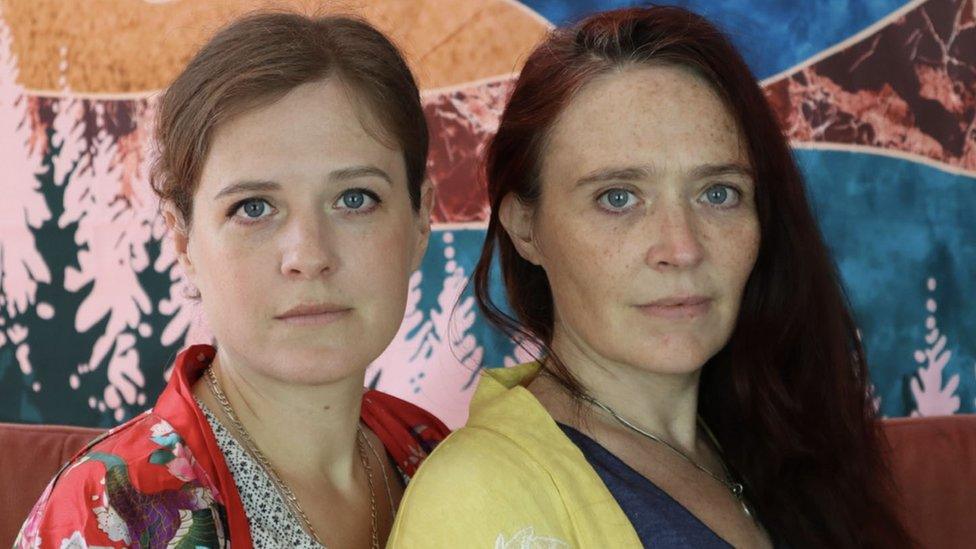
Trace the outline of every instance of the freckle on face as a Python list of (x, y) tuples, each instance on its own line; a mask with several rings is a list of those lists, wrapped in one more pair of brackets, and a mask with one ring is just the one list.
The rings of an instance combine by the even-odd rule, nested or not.
[[(742, 293), (758, 252), (759, 223), (751, 197), (739, 209), (723, 211), (708, 208), (695, 201), (704, 183), (690, 178), (693, 169), (704, 165), (751, 165), (740, 129), (721, 99), (701, 77), (681, 67), (659, 66), (621, 70), (588, 83), (574, 98), (553, 127), (542, 160), (541, 181), (543, 187), (533, 226), (560, 320), (555, 332), (567, 334), (607, 360), (659, 372), (684, 372), (696, 370), (725, 345), (734, 327)], [(653, 175), (642, 181), (628, 183), (643, 200), (641, 208), (626, 215), (610, 215), (597, 207), (595, 194), (601, 187), (575, 187), (577, 179), (606, 167), (651, 166)], [(690, 292), (711, 299), (706, 313), (690, 319), (664, 320), (641, 314), (639, 304)], [(667, 251), (677, 238), (691, 238), (700, 251), (700, 261), (675, 266)], [(683, 219), (683, 230), (675, 232), (673, 219)]]

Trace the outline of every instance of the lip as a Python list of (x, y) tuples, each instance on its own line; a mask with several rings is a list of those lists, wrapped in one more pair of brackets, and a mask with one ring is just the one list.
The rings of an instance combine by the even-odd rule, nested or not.
[(322, 325), (329, 324), (339, 319), (352, 309), (348, 307), (326, 303), (318, 303), (314, 304), (302, 304), (294, 307), (275, 317), (275, 319), (294, 325)]
[(662, 299), (637, 306), (647, 316), (672, 320), (681, 319), (690, 319), (702, 316), (710, 310), (713, 300), (705, 296), (693, 295), (686, 296), (675, 296)]

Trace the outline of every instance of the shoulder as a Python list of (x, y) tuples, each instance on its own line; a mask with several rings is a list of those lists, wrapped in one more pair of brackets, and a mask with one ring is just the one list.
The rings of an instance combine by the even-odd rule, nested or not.
[(413, 404), (383, 392), (371, 390), (363, 394), (361, 416), (363, 421), (377, 436), (382, 442), (387, 452), (395, 461), (403, 473), (412, 477), (421, 463), (435, 447), (449, 435), (450, 431), (441, 421), (432, 414)]
[[(60, 546), (60, 542), (75, 540), (83, 544), (116, 547), (148, 542), (169, 541), (173, 536), (192, 531), (205, 535), (203, 525), (221, 524), (216, 519), (219, 514), (211, 491), (198, 483), (194, 459), (180, 437), (166, 421), (147, 412), (96, 439), (62, 468), (45, 490), (25, 522), (16, 546), (27, 547), (37, 544)], [(154, 520), (146, 524), (147, 509)], [(164, 540), (158, 535), (172, 534)]]
[(570, 529), (568, 516), (559, 494), (544, 465), (532, 458), (518, 443), (499, 433), (482, 427), (465, 427), (454, 433), (438, 446), (421, 468), (408, 487), (400, 508), (391, 540), (411, 546), (425, 546), (436, 547), (467, 543), (508, 547), (508, 541), (498, 545), (499, 540), (524, 540), (527, 535), (540, 544), (532, 547), (561, 547), (540, 543), (545, 540), (556, 541), (567, 538)]
[(522, 477), (527, 475), (544, 473), (543, 467), (535, 462), (520, 444), (508, 437), (492, 429), (483, 427), (467, 426), (456, 431), (441, 442), (418, 473), (415, 482), (419, 482), (423, 479), (439, 477), (439, 473), (449, 473), (453, 476), (474, 477)]

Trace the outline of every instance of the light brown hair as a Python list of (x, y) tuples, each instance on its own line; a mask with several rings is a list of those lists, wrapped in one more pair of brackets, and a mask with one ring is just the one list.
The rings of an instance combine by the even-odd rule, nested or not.
[(331, 77), (338, 78), (352, 90), (355, 99), (361, 101), (369, 115), (363, 124), (379, 138), (403, 151), (410, 199), (415, 210), (419, 209), (421, 188), (425, 175), (429, 136), (416, 83), (404, 59), (391, 41), (367, 22), (350, 16), (311, 17), (287, 12), (261, 12), (239, 19), (218, 32), (194, 57), (163, 94), (158, 105), (155, 135), (158, 155), (151, 172), (151, 185), (162, 201), (172, 203), (189, 226), (192, 215), (192, 199), (216, 129), (230, 119), (250, 109), (273, 102), (300, 85)]

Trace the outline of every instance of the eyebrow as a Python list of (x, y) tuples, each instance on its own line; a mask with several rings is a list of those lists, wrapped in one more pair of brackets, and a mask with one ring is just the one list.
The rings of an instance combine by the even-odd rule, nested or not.
[[(579, 186), (608, 181), (635, 181), (649, 178), (657, 169), (641, 166), (626, 166), (624, 167), (614, 167), (598, 169), (578, 179), (575, 186)], [(689, 174), (692, 179), (700, 179), (725, 175), (735, 175), (742, 176), (752, 179), (754, 174), (752, 169), (739, 163), (723, 163), (721, 164), (708, 164), (695, 167)]]
[(580, 186), (607, 181), (633, 181), (647, 178), (650, 174), (646, 168), (636, 167), (608, 168), (604, 168), (593, 171), (577, 180), (576, 186)]
[(387, 172), (374, 166), (363, 165), (344, 168), (332, 171), (329, 175), (329, 180), (334, 181), (345, 181), (365, 177), (377, 177), (384, 180), (391, 185), (393, 185), (392, 179)]
[(691, 177), (695, 179), (702, 179), (712, 177), (728, 175), (736, 175), (754, 179), (755, 175), (751, 167), (738, 163), (725, 163), (721, 164), (709, 164), (696, 167), (691, 173)]
[(281, 185), (277, 182), (265, 180), (248, 180), (236, 182), (221, 189), (214, 197), (215, 200), (225, 196), (235, 194), (253, 192), (266, 192), (280, 189)]
[[(361, 165), (338, 169), (329, 173), (328, 180), (337, 182), (346, 181), (364, 177), (377, 177), (392, 185), (392, 178), (382, 169), (372, 166)], [(247, 180), (234, 183), (223, 188), (215, 195), (213, 199), (218, 199), (228, 195), (255, 192), (267, 192), (281, 189), (281, 184), (277, 182), (268, 180)]]

